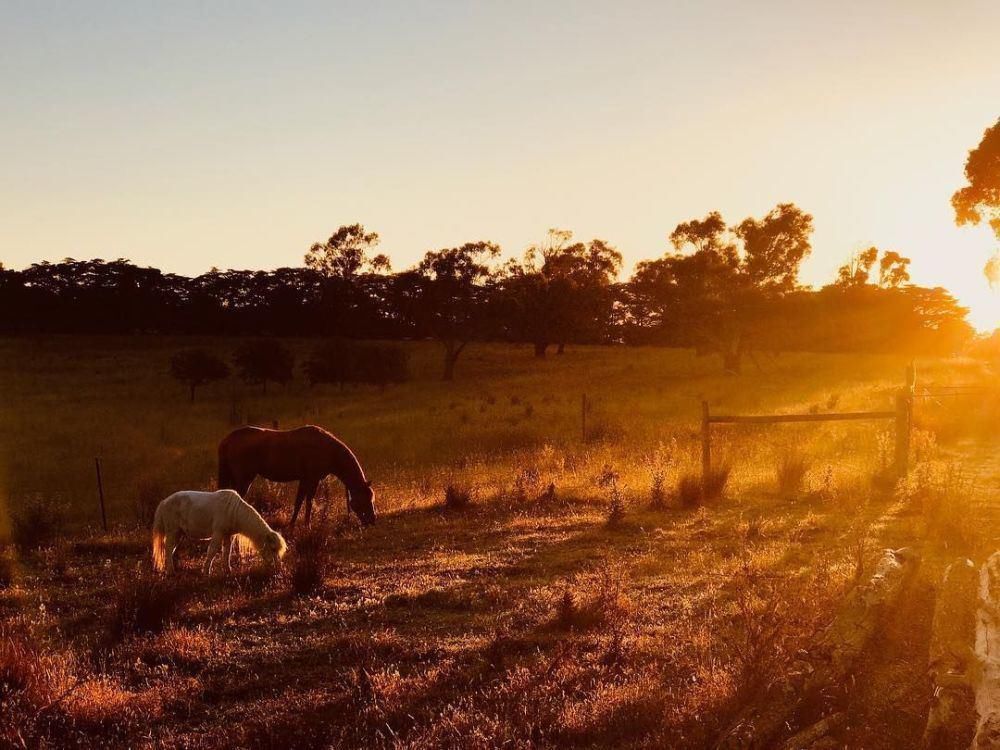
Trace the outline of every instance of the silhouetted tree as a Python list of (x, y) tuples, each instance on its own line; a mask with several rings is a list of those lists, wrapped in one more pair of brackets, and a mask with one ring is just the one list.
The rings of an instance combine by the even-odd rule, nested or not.
[(213, 354), (202, 349), (191, 349), (178, 352), (170, 360), (170, 372), (173, 377), (189, 386), (190, 392), (190, 402), (194, 402), (196, 388), (207, 383), (227, 378), (230, 372), (229, 368), (223, 361)]
[(755, 338), (760, 339), (767, 335), (769, 313), (780, 299), (795, 289), (800, 264), (810, 251), (809, 237), (812, 231), (812, 217), (793, 204), (780, 204), (762, 219), (749, 218), (729, 229), (718, 212), (678, 225), (669, 237), (675, 251), (662, 259), (639, 263), (628, 290), (631, 326), (639, 330), (639, 339), (657, 338), (666, 342), (694, 347), (701, 353), (720, 354), (725, 372), (739, 373), (744, 353), (752, 350)]
[[(977, 224), (986, 219), (996, 235), (1000, 239), (1000, 118), (996, 123), (985, 131), (980, 144), (969, 152), (965, 167), (966, 184), (951, 197), (957, 224)], [(1000, 261), (995, 253), (986, 266), (984, 272), (993, 287), (1000, 281)]]
[(371, 335), (377, 326), (379, 313), (373, 277), (390, 270), (390, 262), (385, 254), (373, 254), (380, 242), (376, 232), (367, 232), (362, 224), (343, 225), (323, 243), (315, 243), (305, 255), (305, 265), (319, 274), (323, 280), (321, 307), (327, 319), (327, 331), (339, 336), (358, 336)]
[(506, 300), (505, 313), (511, 318), (508, 322), (517, 337), (532, 341), (536, 357), (544, 357), (549, 346), (556, 343), (561, 354), (566, 341), (592, 341), (600, 339), (607, 332), (613, 300), (612, 285), (622, 265), (622, 255), (605, 241), (596, 239), (588, 243), (571, 243), (572, 232), (550, 228), (546, 244), (529, 246), (522, 260), (508, 263), (503, 284)]
[(261, 339), (247, 342), (238, 347), (234, 355), (234, 363), (241, 377), (246, 383), (261, 384), (262, 392), (266, 394), (268, 381), (276, 382), (283, 385), (292, 380), (295, 359), (294, 353), (279, 341), (268, 339)]
[(884, 251), (879, 264), (879, 286), (883, 288), (898, 288), (910, 281), (910, 275), (908, 269), (911, 260), (895, 251)]
[(878, 251), (876, 247), (872, 246), (861, 252), (853, 253), (847, 263), (839, 268), (837, 283), (842, 286), (862, 286), (868, 283), (872, 269), (877, 259)]
[(488, 262), (500, 254), (500, 247), (492, 242), (478, 241), (426, 253), (424, 258), (415, 269), (400, 275), (395, 293), (396, 302), (410, 319), (418, 335), (427, 336), (440, 342), (444, 350), (443, 380), (453, 380), (455, 364), (470, 341), (484, 336), (492, 323), (492, 302), (490, 295), (495, 275)]
[(884, 251), (879, 261), (879, 249), (873, 246), (852, 255), (847, 264), (840, 267), (836, 284), (845, 287), (859, 287), (869, 284), (874, 266), (878, 261), (878, 273), (877, 286), (884, 288), (898, 288), (910, 280), (908, 269), (911, 260), (895, 251)]
[(977, 224), (986, 219), (998, 237), (1000, 237), (1000, 118), (996, 123), (985, 131), (980, 144), (969, 152), (965, 167), (965, 176), (968, 184), (956, 192), (953, 196), (952, 201), (956, 216), (956, 222), (960, 225), (968, 223)]

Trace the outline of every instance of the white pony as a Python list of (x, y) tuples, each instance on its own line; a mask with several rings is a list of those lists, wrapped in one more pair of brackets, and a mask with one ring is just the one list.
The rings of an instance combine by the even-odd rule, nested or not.
[(208, 575), (214, 560), (221, 548), (226, 569), (231, 570), (230, 558), (234, 537), (241, 543), (248, 542), (261, 556), (266, 564), (275, 565), (285, 554), (287, 546), (283, 537), (269, 526), (255, 509), (243, 500), (237, 492), (228, 489), (214, 492), (184, 491), (174, 493), (160, 502), (156, 510), (153, 523), (152, 550), (155, 570), (172, 574), (175, 569), (175, 554), (178, 534), (182, 532), (194, 539), (211, 539), (203, 568), (204, 575)]

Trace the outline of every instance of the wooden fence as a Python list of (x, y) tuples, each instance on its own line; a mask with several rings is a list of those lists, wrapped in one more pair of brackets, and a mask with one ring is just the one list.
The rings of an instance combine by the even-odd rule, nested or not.
[(914, 395), (915, 391), (915, 370), (912, 364), (907, 367), (904, 384), (898, 391), (894, 410), (852, 412), (763, 415), (719, 415), (711, 413), (708, 401), (702, 401), (702, 422), (701, 431), (702, 453), (702, 493), (707, 497), (711, 473), (711, 424), (765, 424), (871, 420), (895, 420), (894, 468), (899, 476), (905, 476), (908, 471)]

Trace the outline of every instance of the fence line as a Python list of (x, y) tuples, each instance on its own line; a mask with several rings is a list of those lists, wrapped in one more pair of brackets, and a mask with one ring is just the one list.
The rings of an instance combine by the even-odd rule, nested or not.
[(757, 424), (802, 423), (838, 421), (885, 420), (892, 419), (895, 423), (895, 444), (894, 469), (902, 477), (908, 472), (913, 402), (915, 395), (915, 369), (911, 362), (906, 371), (904, 384), (897, 394), (895, 410), (805, 414), (743, 415), (712, 415), (708, 400), (702, 400), (702, 422), (701, 427), (702, 449), (702, 494), (707, 497), (711, 473), (711, 424)]

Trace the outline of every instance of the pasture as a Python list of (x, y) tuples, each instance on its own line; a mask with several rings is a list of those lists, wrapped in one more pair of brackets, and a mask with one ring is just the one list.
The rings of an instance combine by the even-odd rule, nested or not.
[[(525, 346), (473, 345), (459, 362), (455, 383), (440, 383), (440, 350), (431, 343), (409, 343), (413, 380), (387, 388), (308, 386), (300, 378), (265, 395), (232, 379), (199, 389), (194, 404), (168, 374), (168, 358), (180, 348), (198, 344), (229, 357), (233, 341), (134, 337), (48, 337), (0, 341), (0, 529), (6, 539), (0, 605), (7, 642), (0, 683), (22, 681), (16, 722), (0, 726), (4, 743), (210, 748), (227, 742), (251, 747), (702, 747), (713, 743), (739, 710), (791, 669), (826, 626), (850, 587), (866, 576), (883, 547), (914, 546), (924, 558), (901, 609), (839, 699), (849, 718), (842, 738), (853, 747), (908, 747), (920, 738), (930, 697), (925, 672), (935, 580), (946, 560), (993, 550), (997, 470), (990, 453), (997, 403), (991, 396), (917, 403), (908, 479), (893, 479), (891, 422), (715, 427), (713, 461), (729, 470), (723, 493), (704, 502), (683, 488), (698, 477), (700, 401), (719, 413), (825, 412), (891, 409), (908, 360), (900, 356), (789, 354), (762, 359), (739, 377), (721, 375), (718, 360), (660, 348), (570, 347), (566, 354), (536, 361)], [(236, 575), (200, 576), (203, 542), (185, 546), (177, 579), (165, 582), (149, 573), (149, 521), (158, 500), (179, 489), (214, 489), (217, 443), (234, 425), (323, 425), (354, 448), (375, 488), (378, 524), (364, 529), (345, 513), (343, 489), (331, 482), (321, 490), (311, 529), (295, 531), (283, 572), (265, 576), (248, 560)], [(954, 358), (916, 362), (919, 383), (983, 383), (994, 377), (986, 363)], [(257, 481), (248, 498), (278, 530), (286, 527), (295, 487)], [(109, 532), (101, 532), (94, 458), (100, 458)], [(292, 341), (300, 359), (314, 343)]]

